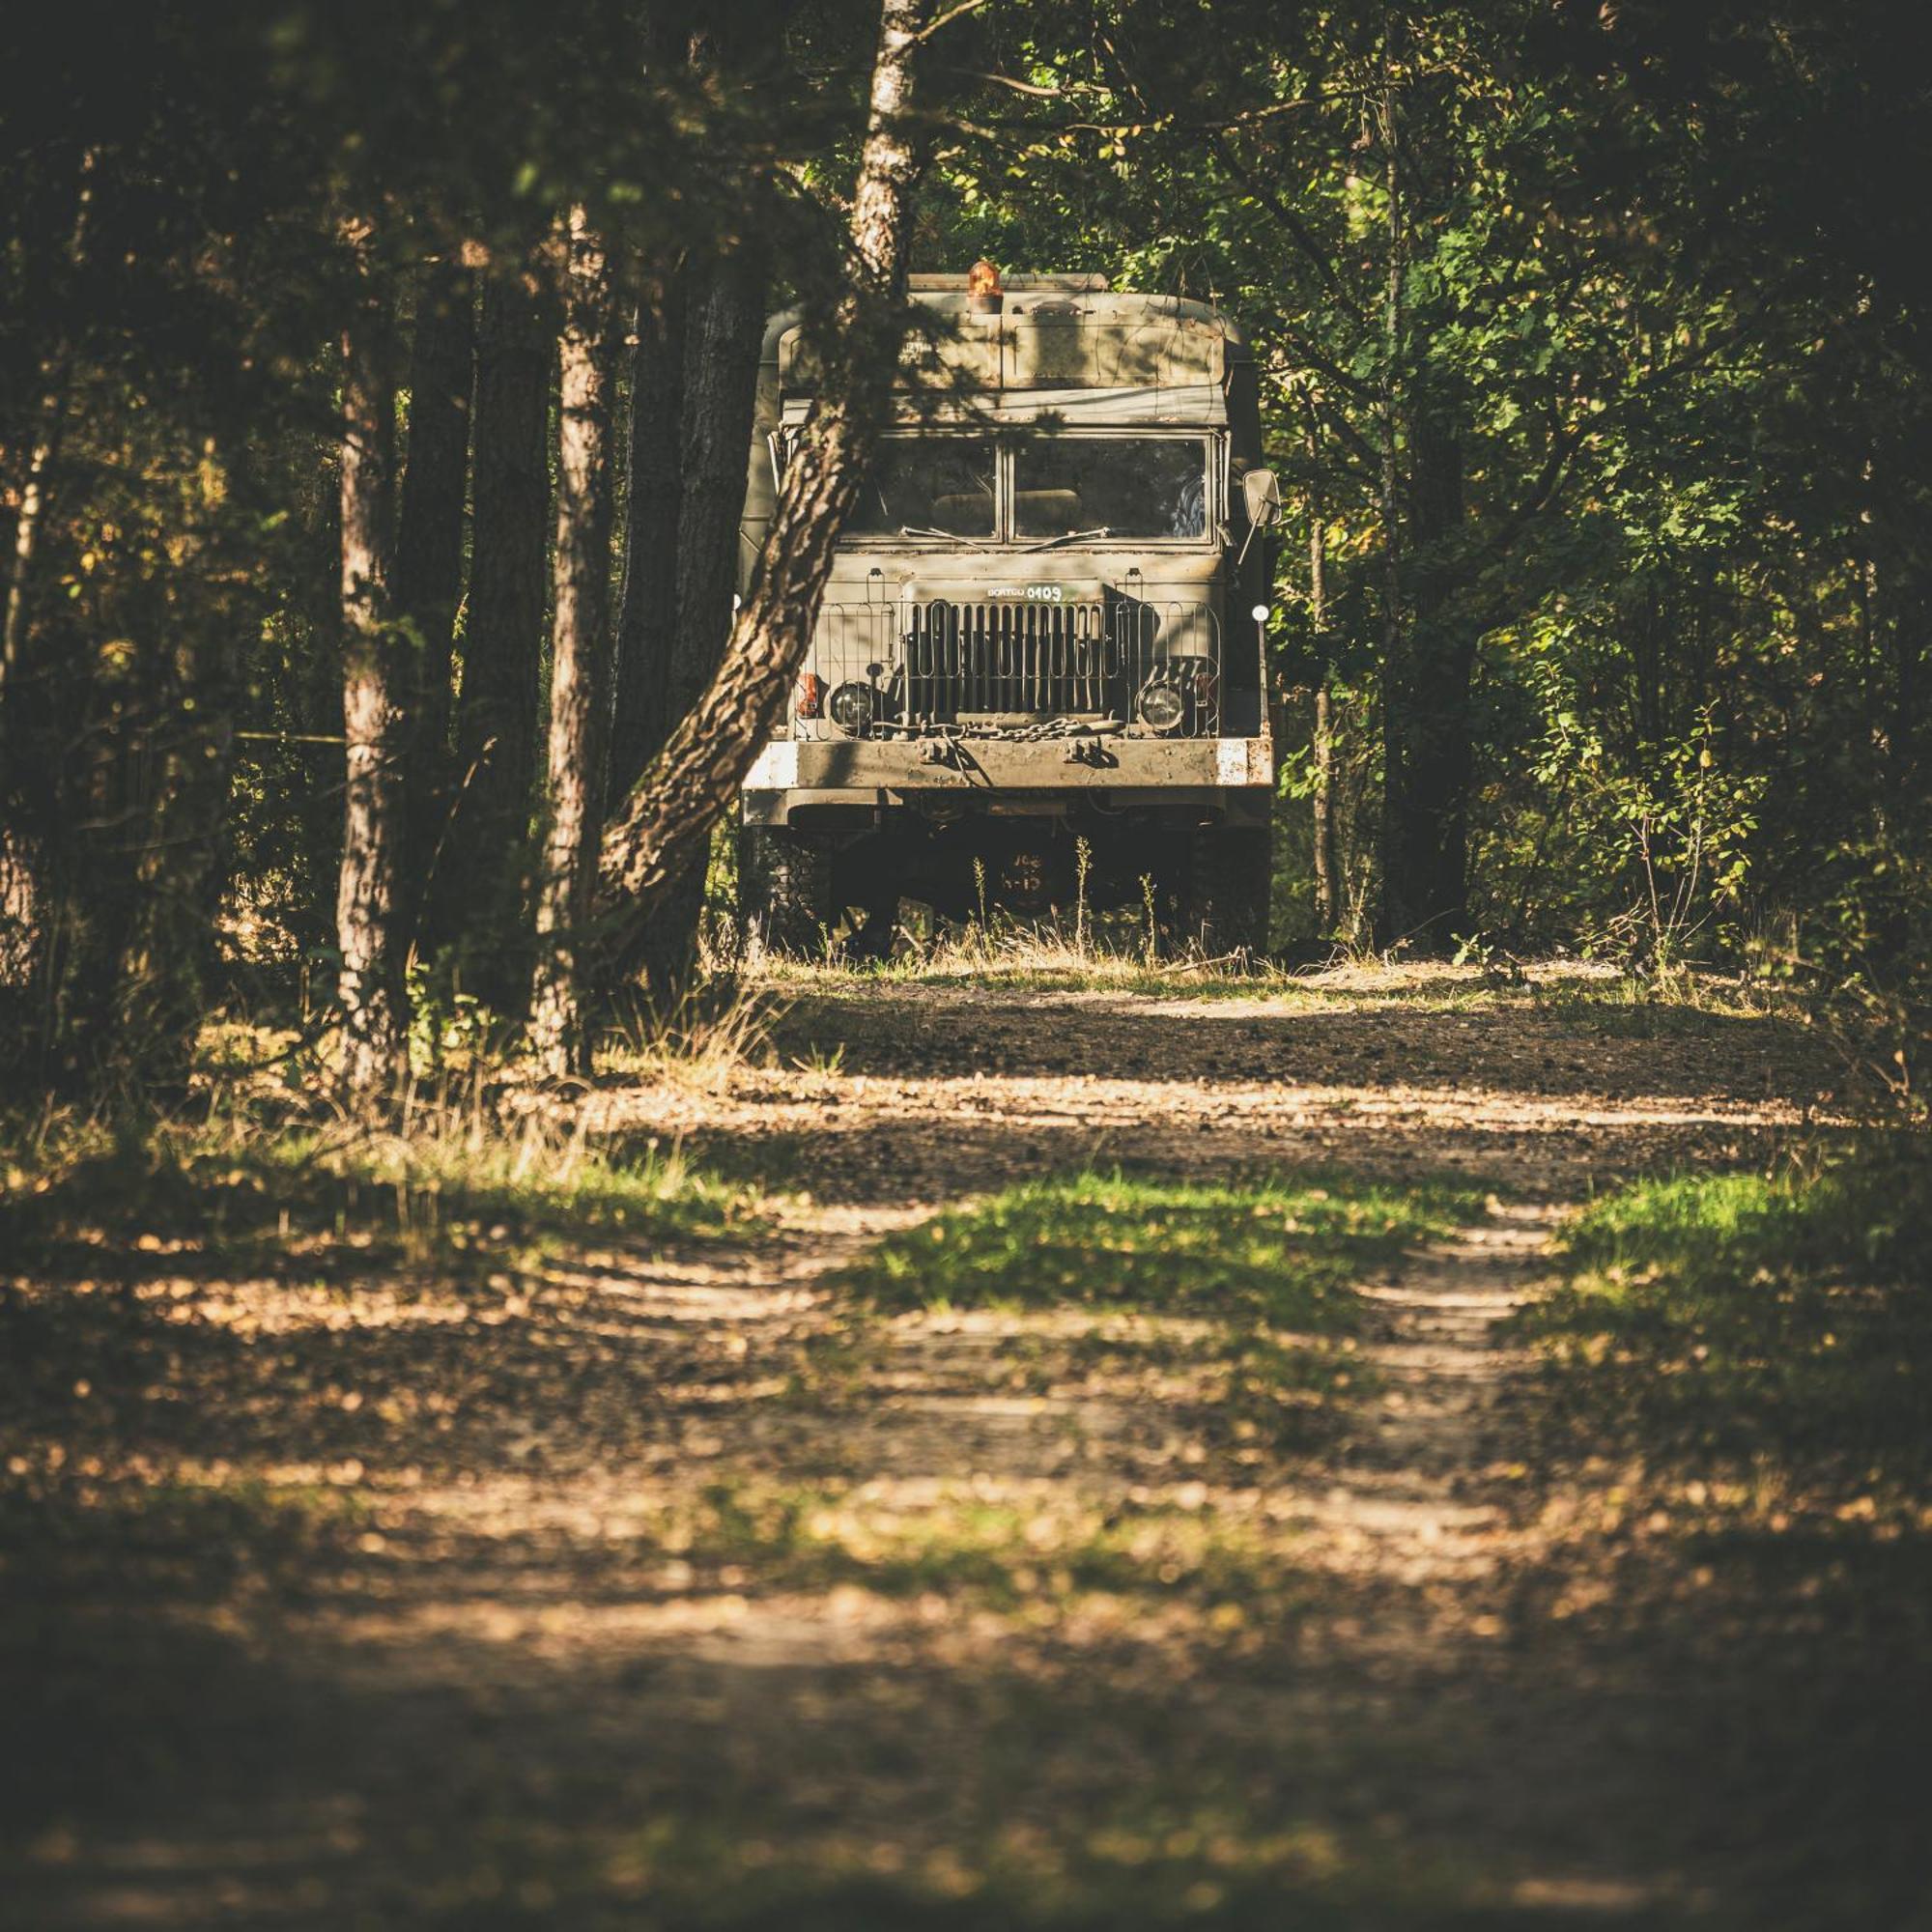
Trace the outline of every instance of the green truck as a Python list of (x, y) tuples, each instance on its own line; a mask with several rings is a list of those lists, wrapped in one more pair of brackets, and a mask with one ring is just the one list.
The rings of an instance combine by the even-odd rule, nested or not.
[[(983, 264), (971, 276), (916, 276), (912, 292), (931, 321), (908, 339), (889, 432), (839, 543), (822, 611), (781, 728), (744, 780), (739, 871), (745, 921), (774, 952), (819, 953), (849, 913), (860, 951), (885, 944), (904, 898), (959, 921), (995, 907), (1025, 917), (1084, 900), (1093, 909), (1151, 903), (1169, 936), (1216, 953), (1265, 947), (1274, 764), (1264, 643), (1271, 572), (1266, 530), (1281, 512), (1277, 480), (1262, 465), (1255, 361), (1239, 330), (1223, 312), (1192, 300), (1110, 291), (1103, 276), (998, 276)], [(774, 318), (764, 339), (743, 533), (747, 574), (763, 545), (788, 453), (812, 403), (813, 366), (795, 311)]]

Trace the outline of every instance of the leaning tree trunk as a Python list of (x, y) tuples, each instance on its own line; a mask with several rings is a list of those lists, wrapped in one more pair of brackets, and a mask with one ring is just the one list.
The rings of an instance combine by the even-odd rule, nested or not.
[(473, 988), (490, 1004), (505, 1009), (518, 1006), (529, 986), (523, 900), (541, 684), (550, 495), (548, 422), (554, 344), (542, 304), (526, 280), (511, 274), (487, 283), (481, 307), (473, 432), (473, 545), (456, 727), (455, 796), (431, 895), (430, 946), (465, 942)]
[(406, 827), (402, 777), (404, 674), (390, 629), (387, 610), (395, 400), (387, 352), (387, 319), (379, 303), (366, 298), (343, 333), (343, 430), (340, 464), (343, 706), (346, 752), (346, 809), (336, 915), (342, 1040), (339, 1084), (345, 1102), (359, 1110), (382, 1105), (393, 1096), (406, 1070), (405, 992), (397, 900)]
[(603, 837), (601, 885), (620, 939), (644, 928), (668, 892), (704, 853), (711, 831), (730, 806), (759, 746), (779, 723), (822, 602), (838, 537), (855, 502), (865, 469), (889, 411), (904, 325), (906, 244), (911, 200), (922, 161), (912, 129), (916, 56), (926, 11), (925, 0), (883, 0), (880, 36), (872, 73), (867, 129), (850, 218), (848, 284), (828, 321), (818, 398), (784, 477), (762, 558), (740, 609), (717, 673)]
[(469, 272), (451, 262), (430, 264), (420, 275), (410, 372), (407, 459), (401, 482), (392, 590), (395, 614), (409, 626), (412, 654), (409, 712), (409, 752), (404, 777), (408, 795), (410, 896), (412, 912), (435, 854), (448, 806), (448, 749), (453, 633), (462, 585), (473, 350), (473, 281)]
[(588, 1044), (583, 1019), (580, 961), (594, 882), (610, 629), (609, 596), (611, 497), (611, 291), (605, 248), (580, 206), (568, 217), (565, 318), (559, 345), (559, 444), (547, 788), (535, 917), (537, 946), (528, 1034), (540, 1068), (554, 1078), (587, 1069)]
[[(675, 625), (666, 681), (667, 725), (694, 708), (716, 672), (729, 636), (745, 488), (745, 454), (751, 437), (764, 313), (765, 279), (762, 263), (748, 250), (709, 264), (693, 281), (687, 314), (680, 440), (683, 488), (676, 530)], [(653, 996), (667, 1008), (685, 991), (693, 970), (705, 887), (705, 867), (694, 863), (662, 900), (641, 939), (641, 966)]]

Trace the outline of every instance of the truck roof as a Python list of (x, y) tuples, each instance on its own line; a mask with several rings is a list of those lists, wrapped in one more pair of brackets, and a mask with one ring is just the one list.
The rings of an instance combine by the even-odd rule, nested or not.
[[(1102, 275), (1009, 275), (997, 308), (969, 294), (964, 275), (913, 276), (912, 298), (932, 315), (932, 327), (910, 332), (900, 357), (900, 384), (918, 397), (923, 414), (1035, 415), (1041, 408), (1093, 415), (1102, 393), (1120, 402), (1141, 395), (1160, 398), (1154, 412), (1164, 420), (1225, 421), (1225, 394), (1233, 368), (1251, 360), (1244, 337), (1233, 319), (1211, 305), (1182, 298), (1107, 289)], [(816, 369), (794, 308), (771, 319), (762, 353), (788, 419), (800, 413), (816, 385)]]

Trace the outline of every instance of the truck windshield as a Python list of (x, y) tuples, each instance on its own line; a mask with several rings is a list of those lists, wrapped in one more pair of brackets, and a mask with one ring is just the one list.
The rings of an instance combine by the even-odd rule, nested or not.
[(1206, 533), (1207, 443), (1192, 437), (1087, 437), (1065, 435), (1025, 440), (1015, 446), (1013, 526), (1015, 537), (1048, 537), (1101, 527), (1115, 538), (1200, 538)]
[(847, 528), (854, 534), (892, 535), (906, 529), (985, 539), (996, 535), (995, 449), (987, 439), (959, 437), (900, 437), (887, 440), (878, 449)]

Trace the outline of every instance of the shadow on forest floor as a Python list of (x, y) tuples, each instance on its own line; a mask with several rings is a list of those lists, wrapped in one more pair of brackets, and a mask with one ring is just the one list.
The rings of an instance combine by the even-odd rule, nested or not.
[[(432, 1240), (389, 1194), (291, 1157), (235, 1170), (183, 1153), (156, 1188), (76, 1176), (24, 1207), (0, 1313), (0, 1706), (8, 1711), (0, 1921), (29, 1925), (1009, 1927), (1904, 1924), (1919, 1901), (1911, 1758), (1928, 1712), (1926, 1370), (1905, 1184), (1836, 1168), (1811, 1188), (1710, 1178), (1616, 1197), (1579, 1223), (1547, 1294), (1539, 1139), (1486, 1176), (1468, 1123), (1423, 1111), (1339, 1116), (1318, 1170), (1208, 1064), (1138, 1099), (1071, 1076), (1058, 1125), (1034, 1089), (967, 1077), (986, 1026), (1069, 1052), (1064, 1009), (941, 997), (934, 1032), (890, 1080), (831, 1060), (838, 1036), (882, 1025), (870, 999), (820, 1006), (810, 1077), (753, 1074), (710, 1103), (636, 1094), (628, 1133), (661, 1103), (719, 1174), (605, 1151), (579, 1213), (561, 1178), (532, 1213), (451, 1178)], [(1660, 1141), (1629, 1038), (1562, 1020), (1593, 1079), (1566, 1179), (1782, 1135), (1828, 1076), (1713, 1028), (1689, 1036), (1669, 1077), (1705, 1103)], [(1381, 1015), (1349, 1053), (1476, 1053), (1498, 1093), (1522, 1038), (1447, 1036), (1440, 1013)], [(1228, 1036), (1122, 1008), (1079, 1048), (1112, 1053), (1135, 1019), (1183, 1061)], [(1131, 1158), (1089, 1162), (1097, 1118)]]

